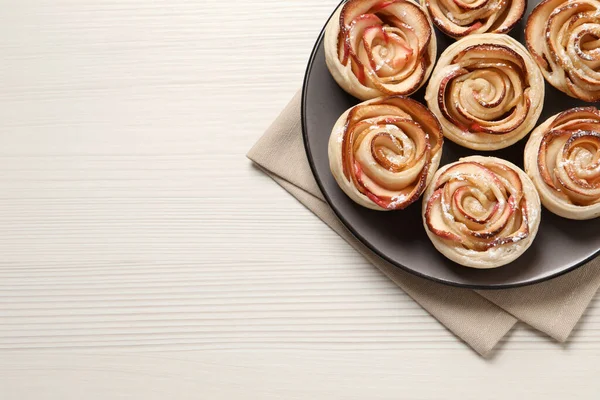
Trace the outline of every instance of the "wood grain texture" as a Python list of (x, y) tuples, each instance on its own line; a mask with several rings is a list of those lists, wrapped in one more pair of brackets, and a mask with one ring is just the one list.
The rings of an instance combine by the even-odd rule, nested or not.
[[(43, 356), (13, 355), (0, 359), (0, 372), (6, 381), (0, 381), (0, 393), (7, 394), (4, 398), (27, 399), (59, 399), (64, 400), (129, 398), (149, 400), (180, 399), (340, 399), (440, 399), (457, 398), (466, 400), (547, 399), (596, 399), (600, 385), (596, 379), (597, 370), (581, 362), (582, 352), (572, 351), (559, 356), (546, 352), (524, 350), (500, 357), (493, 363), (482, 365), (481, 360), (470, 356), (467, 352), (455, 352), (452, 361), (443, 361), (438, 350), (408, 350), (403, 352), (325, 354), (313, 351), (296, 352), (276, 351), (223, 353), (214, 351), (140, 354), (47, 354)], [(540, 372), (547, 365), (552, 365), (555, 372), (549, 375)]]
[[(191, 0), (32, 0), (17, 2), (0, 0), (0, 85), (0, 387), (1, 399), (81, 398), (85, 386), (85, 398), (199, 398), (246, 398), (253, 389), (259, 398), (389, 398), (404, 392), (407, 398), (435, 398), (457, 378), (457, 395), (472, 399), (501, 377), (515, 383), (522, 377), (531, 380), (531, 386), (501, 388), (491, 395), (562, 395), (577, 386), (580, 396), (598, 392), (591, 375), (600, 356), (600, 302), (596, 298), (568, 345), (561, 346), (523, 326), (518, 326), (493, 360), (482, 361), (298, 203), (252, 166), (243, 156), (301, 84), (305, 64), (316, 36), (338, 0), (233, 0), (226, 2)], [(562, 373), (574, 386), (558, 383)], [(471, 376), (482, 378), (469, 387)]]

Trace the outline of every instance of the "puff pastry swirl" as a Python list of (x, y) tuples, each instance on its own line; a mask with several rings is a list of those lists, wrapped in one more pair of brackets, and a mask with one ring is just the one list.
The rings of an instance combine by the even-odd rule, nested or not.
[(326, 28), (324, 43), (327, 66), (335, 80), (345, 91), (362, 100), (366, 100), (385, 95), (410, 95), (420, 88), (428, 78), (435, 62), (436, 54), (436, 39), (431, 22), (426, 13), (418, 4), (408, 0), (350, 0), (337, 9)]
[(535, 125), (543, 108), (544, 90), (544, 82), (541, 72), (524, 47), (514, 39), (504, 34), (477, 34), (465, 37), (448, 47), (441, 56), (428, 85), (425, 98), (430, 109), (439, 119), (446, 137), (460, 145), (475, 150), (496, 150), (510, 146), (528, 134)]
[(492, 157), (470, 156), (443, 167), (436, 173), (424, 196), (423, 205), (423, 218), (427, 234), (438, 251), (451, 260), (462, 265), (475, 268), (493, 268), (510, 263), (524, 253), (536, 236), (540, 220), (540, 200), (533, 184), (526, 174), (513, 164), (504, 160)]
[(426, 8), (434, 23), (445, 34), (454, 38), (459, 38), (470, 34), (483, 33), (508, 33), (522, 17), (526, 8), (526, 0), (421, 0), (421, 4)]
[(390, 96), (371, 100), (357, 105), (346, 111), (337, 121), (330, 136), (328, 151), (330, 166), (333, 175), (342, 190), (355, 202), (365, 207), (377, 210), (395, 210), (402, 209), (413, 203), (421, 196), (436, 170), (441, 159), (443, 139), (441, 128), (436, 118), (421, 104), (414, 100), (400, 96)]
[(580, 220), (596, 218), (600, 216), (600, 111), (593, 107), (570, 109), (550, 118), (533, 131), (525, 149), (525, 169), (537, 188), (544, 206), (552, 212), (566, 218)]
[(527, 47), (540, 67), (545, 78), (552, 85), (570, 96), (591, 102), (600, 100), (600, 2), (596, 0), (544, 0), (533, 10), (528, 19), (525, 32)]

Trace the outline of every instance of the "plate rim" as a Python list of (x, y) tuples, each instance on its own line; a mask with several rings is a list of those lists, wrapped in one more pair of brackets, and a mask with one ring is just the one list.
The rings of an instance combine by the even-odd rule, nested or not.
[[(530, 280), (525, 282), (515, 283), (481, 285), (456, 282), (438, 278), (420, 272), (412, 268), (410, 268), (397, 261), (392, 259), (379, 250), (376, 246), (362, 236), (354, 228), (345, 218), (342, 212), (338, 210), (327, 193), (325, 187), (318, 174), (312, 155), (308, 138), (306, 114), (307, 96), (307, 88), (316, 55), (323, 40), (326, 27), (338, 8), (348, 0), (342, 0), (334, 9), (331, 14), (327, 19), (316, 40), (309, 57), (303, 80), (301, 95), (301, 125), (304, 147), (308, 162), (313, 176), (327, 203), (338, 219), (344, 226), (355, 238), (378, 256), (395, 267), (416, 276), (438, 283), (454, 287), (481, 290), (498, 290), (524, 287), (548, 281), (556, 278), (573, 271), (599, 256), (600, 252), (600, 247), (590, 256), (578, 262), (576, 262), (563, 270), (544, 277)], [(546, 84), (545, 78), (543, 83)]]

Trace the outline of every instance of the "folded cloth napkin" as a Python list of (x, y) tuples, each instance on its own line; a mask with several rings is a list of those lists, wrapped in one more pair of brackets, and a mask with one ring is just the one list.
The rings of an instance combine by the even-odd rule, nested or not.
[(357, 240), (342, 224), (328, 205), (319, 189), (310, 169), (303, 144), (300, 114), (301, 96), (299, 92), (250, 151), (247, 156), (280, 185), (314, 213), (448, 329), (463, 340), (481, 355), (486, 356), (519, 319), (561, 342), (566, 340), (587, 307), (600, 285), (600, 257), (572, 272), (549, 281), (530, 286), (506, 290), (478, 291), (447, 286), (414, 276), (386, 262)]

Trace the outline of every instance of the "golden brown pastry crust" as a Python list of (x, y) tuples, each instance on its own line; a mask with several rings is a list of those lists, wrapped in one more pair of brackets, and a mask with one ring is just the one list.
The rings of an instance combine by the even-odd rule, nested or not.
[(540, 200), (533, 184), (526, 174), (513, 164), (507, 161), (493, 157), (471, 156), (440, 168), (434, 177), (424, 196), (423, 203), (423, 219), (427, 234), (437, 250), (451, 260), (462, 265), (475, 268), (493, 268), (510, 263), (524, 253), (536, 236), (540, 220)]
[(413, 203), (421, 196), (436, 170), (441, 159), (443, 138), (438, 121), (423, 105), (414, 100), (400, 96), (390, 96), (371, 100), (357, 105), (346, 111), (337, 121), (330, 136), (328, 151), (331, 171), (338, 184), (347, 195), (357, 203), (365, 207), (377, 210), (395, 210), (402, 209)]
[(556, 88), (573, 97), (592, 102), (600, 100), (600, 36), (600, 2), (595, 0), (544, 0), (533, 10), (528, 19), (525, 32), (527, 47), (537, 63), (547, 81)]
[(534, 126), (542, 111), (544, 96), (544, 81), (539, 69), (524, 47), (514, 39), (504, 34), (478, 34), (467, 36), (448, 47), (441, 56), (428, 85), (425, 98), (430, 109), (438, 118), (447, 138), (465, 147), (476, 150), (496, 150), (510, 146), (527, 135)]
[(327, 66), (335, 80), (345, 91), (362, 100), (366, 100), (385, 95), (410, 95), (419, 89), (427, 80), (435, 63), (436, 53), (436, 39), (431, 22), (426, 13), (419, 5), (409, 0), (350, 0), (337, 9), (326, 28), (324, 43)]
[(600, 217), (600, 112), (594, 106), (567, 110), (550, 118), (532, 132), (525, 149), (525, 169), (535, 185), (545, 207), (555, 214), (566, 218), (580, 220)]
[(421, 0), (421, 4), (426, 8), (434, 24), (445, 34), (457, 39), (471, 34), (486, 33), (508, 33), (523, 16), (527, 4), (527, 0), (476, 0), (472, 1), (466, 0)]

